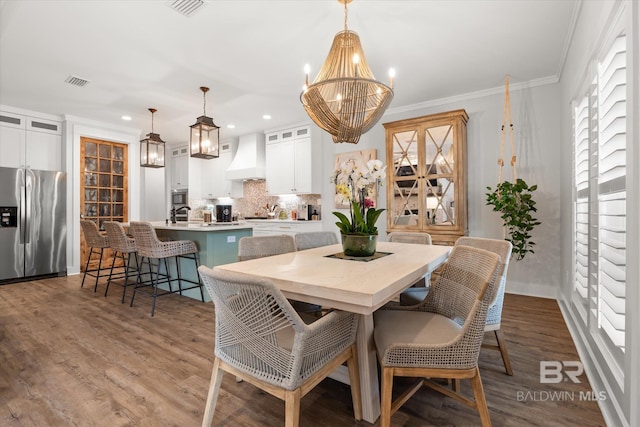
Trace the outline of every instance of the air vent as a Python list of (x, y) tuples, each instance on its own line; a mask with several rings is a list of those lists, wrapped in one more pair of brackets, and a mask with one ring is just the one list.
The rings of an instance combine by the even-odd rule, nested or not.
[(168, 0), (167, 5), (181, 14), (187, 17), (191, 16), (203, 7), (205, 4), (203, 0)]
[(84, 87), (90, 81), (76, 76), (70, 75), (65, 81), (65, 82), (75, 86)]

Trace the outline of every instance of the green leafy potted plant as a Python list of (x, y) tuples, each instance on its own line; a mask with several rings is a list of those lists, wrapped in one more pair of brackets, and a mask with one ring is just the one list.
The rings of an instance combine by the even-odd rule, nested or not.
[(493, 206), (493, 211), (500, 212), (503, 223), (509, 238), (505, 239), (512, 243), (513, 247), (513, 253), (516, 257), (516, 260), (522, 260), (528, 252), (535, 253), (532, 247), (536, 245), (531, 239), (531, 232), (535, 226), (541, 224), (532, 214), (537, 211), (536, 204), (531, 194), (537, 189), (537, 185), (532, 185), (530, 188), (525, 181), (521, 179), (517, 179), (515, 183), (506, 181), (499, 183), (493, 191), (489, 185), (487, 188), (490, 192), (486, 194), (487, 198), (487, 205)]
[(375, 255), (378, 231), (376, 224), (377, 220), (385, 209), (375, 209), (373, 200), (368, 197), (369, 193), (375, 186), (380, 185), (385, 175), (385, 167), (380, 160), (370, 160), (365, 167), (358, 167), (354, 160), (342, 163), (340, 168), (334, 172), (332, 179), (336, 186), (336, 199), (340, 204), (349, 203), (349, 217), (341, 212), (332, 212), (339, 220), (336, 224), (341, 231), (343, 249), (345, 256), (364, 257)]

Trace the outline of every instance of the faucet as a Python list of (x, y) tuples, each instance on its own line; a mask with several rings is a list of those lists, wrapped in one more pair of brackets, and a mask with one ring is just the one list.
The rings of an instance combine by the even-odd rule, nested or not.
[(176, 224), (176, 213), (177, 213), (184, 209), (188, 210), (192, 210), (191, 209), (190, 207), (185, 205), (177, 208), (174, 206), (173, 205), (170, 211), (171, 224)]

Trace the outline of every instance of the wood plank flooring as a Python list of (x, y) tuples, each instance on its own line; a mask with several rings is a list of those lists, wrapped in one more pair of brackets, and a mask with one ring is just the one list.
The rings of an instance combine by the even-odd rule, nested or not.
[[(140, 294), (132, 308), (120, 302), (122, 287), (111, 287), (105, 299), (102, 283), (95, 294), (91, 285), (80, 288), (81, 275), (0, 286), (0, 425), (5, 427), (36, 426), (197, 426), (201, 423), (212, 365), (214, 316), (213, 305), (174, 295), (158, 298), (155, 317), (150, 317), (150, 298)], [(493, 426), (603, 426), (604, 422), (596, 402), (580, 399), (580, 392), (592, 391), (585, 375), (580, 376), (581, 383), (540, 384), (539, 363), (544, 360), (579, 360), (556, 301), (506, 294), (502, 328), (506, 337), (514, 371), (514, 377), (506, 376), (498, 352), (483, 348), (480, 358), (480, 368)], [(238, 383), (228, 374), (223, 381), (214, 422), (218, 426), (278, 426), (284, 424), (284, 404), (247, 383)], [(392, 418), (392, 426), (468, 426), (480, 424), (475, 411), (425, 388), (404, 405)], [(366, 426), (371, 424), (354, 421), (348, 386), (327, 378), (301, 401), (301, 426)], [(463, 390), (470, 394), (470, 386), (463, 383)], [(494, 336), (487, 334), (487, 342)]]

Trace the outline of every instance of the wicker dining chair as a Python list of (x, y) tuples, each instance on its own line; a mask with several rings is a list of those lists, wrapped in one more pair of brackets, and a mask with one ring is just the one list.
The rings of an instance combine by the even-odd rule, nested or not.
[[(249, 236), (240, 238), (238, 242), (238, 260), (243, 261), (297, 251), (294, 238), (289, 235), (269, 235), (267, 236)], [(319, 305), (290, 300), (294, 307), (299, 313), (310, 313), (317, 317), (322, 315), (322, 307)], [(315, 319), (304, 317), (309, 323)]]
[[(181, 296), (184, 291), (199, 288), (202, 302), (204, 302), (203, 286), (198, 275), (197, 282), (181, 277), (180, 259), (184, 258), (194, 260), (196, 269), (199, 265), (198, 260), (198, 249), (195, 242), (189, 240), (163, 241), (159, 240), (155, 230), (150, 222), (130, 222), (130, 231), (136, 242), (140, 258), (140, 265), (130, 304), (132, 306), (137, 292), (143, 287), (152, 286), (152, 299), (151, 316), (154, 316), (156, 297), (178, 292)], [(171, 277), (168, 262), (171, 258), (175, 259), (177, 277)], [(159, 284), (168, 283), (169, 289), (158, 294)], [(171, 286), (174, 281), (178, 281), (178, 290), (174, 291)], [(193, 285), (186, 288), (181, 287), (183, 281)], [(145, 261), (150, 271), (142, 272)], [(150, 280), (142, 281), (142, 275), (148, 275)], [(153, 260), (157, 261), (153, 272)], [(165, 270), (164, 274), (161, 270), (163, 263)]]
[(270, 256), (296, 251), (295, 242), (292, 236), (288, 235), (270, 235), (268, 236), (252, 236), (240, 238), (238, 242), (238, 261), (242, 261)]
[(297, 233), (294, 237), (296, 249), (299, 251), (302, 250), (331, 245), (339, 243), (337, 235), (335, 232), (327, 231), (319, 231), (315, 232), (309, 232)]
[[(485, 328), (485, 332), (494, 332), (497, 345), (487, 343), (483, 343), (482, 347), (500, 351), (506, 373), (513, 376), (513, 372), (506, 344), (506, 340), (501, 329), (501, 317), (502, 313), (507, 274), (512, 250), (512, 244), (506, 240), (474, 237), (465, 237), (459, 238), (456, 242), (455, 246), (461, 245), (475, 247), (493, 252), (500, 256), (501, 260), (501, 265), (499, 275), (500, 280), (498, 289), (494, 298), (489, 307), (487, 317)], [(410, 292), (403, 292), (400, 297), (401, 304), (406, 305), (410, 305), (419, 304), (427, 294), (428, 290), (424, 289), (411, 289)]]
[[(122, 224), (114, 221), (104, 221), (103, 225), (107, 234), (108, 240), (111, 248), (114, 254), (105, 292), (105, 298), (107, 295), (109, 286), (112, 282), (123, 287), (123, 290), (121, 303), (124, 303), (127, 287), (135, 284), (135, 281), (130, 283), (129, 278), (137, 279), (139, 267), (137, 248), (135, 240), (127, 235)], [(117, 257), (122, 260), (123, 266), (114, 273), (115, 264)], [(135, 262), (135, 268), (131, 263), (132, 254)], [(115, 281), (124, 277), (124, 282)]]
[[(498, 284), (497, 276), (500, 265), (500, 257), (493, 252), (466, 246), (455, 246), (439, 277), (424, 300), (417, 306), (396, 306), (376, 312), (374, 316), (374, 339), (382, 372), (381, 411), (381, 427), (389, 427), (392, 414), (424, 385), (428, 386), (477, 410), (483, 426), (490, 426), (491, 422), (478, 367), (478, 357), (483, 336), (488, 306), (495, 294)], [(417, 382), (392, 402), (393, 379), (396, 376), (419, 378)], [(462, 395), (456, 386), (460, 379), (470, 379), (474, 396), (473, 400)], [(426, 378), (454, 379), (453, 391)]]
[[(388, 233), (387, 238), (388, 242), (394, 242), (418, 244), (431, 245), (432, 241), (431, 235), (427, 233), (405, 232), (400, 232), (396, 231)], [(425, 288), (428, 288), (430, 283), (431, 273), (427, 273), (409, 288), (404, 291), (400, 294), (400, 303), (404, 304), (403, 297), (406, 293), (409, 295), (416, 292), (421, 295), (424, 295)]]
[[(109, 274), (106, 267), (102, 268), (102, 263), (104, 254), (104, 250), (110, 248), (108, 237), (100, 232), (96, 223), (90, 220), (82, 219), (80, 222), (85, 241), (89, 248), (89, 252), (85, 266), (81, 287), (83, 287), (87, 275), (95, 277), (94, 292), (96, 292), (98, 284), (100, 278), (107, 277)], [(91, 259), (94, 254), (99, 256), (97, 268), (90, 268), (90, 263)]]
[(336, 310), (309, 325), (304, 322), (281, 292), (269, 280), (244, 274), (221, 271), (201, 266), (199, 271), (207, 290), (213, 299), (215, 310), (215, 357), (202, 426), (211, 426), (224, 372), (229, 373), (285, 401), (285, 426), (299, 426), (300, 400), (336, 368), (346, 362), (348, 366), (355, 420), (361, 420), (362, 414), (357, 352), (355, 343), (358, 320), (358, 315)]

